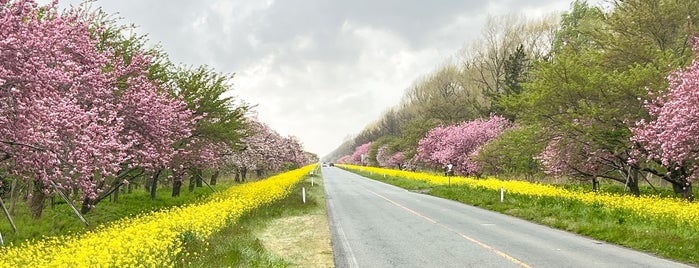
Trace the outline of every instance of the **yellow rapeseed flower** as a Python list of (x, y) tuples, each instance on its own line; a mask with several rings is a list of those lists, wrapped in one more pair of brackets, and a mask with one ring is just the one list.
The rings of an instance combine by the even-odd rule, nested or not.
[(382, 175), (422, 181), (433, 184), (442, 185), (449, 183), (456, 184), (463, 184), (473, 187), (491, 190), (498, 190), (502, 187), (509, 193), (534, 196), (561, 198), (580, 201), (586, 204), (599, 206), (611, 210), (619, 210), (628, 211), (642, 218), (662, 220), (673, 223), (677, 226), (687, 225), (699, 229), (699, 203), (694, 203), (676, 198), (664, 198), (656, 196), (643, 196), (639, 197), (613, 194), (576, 191), (568, 190), (550, 185), (511, 180), (500, 180), (492, 177), (481, 179), (470, 177), (449, 177), (438, 175), (418, 172), (349, 165), (338, 165), (344, 168), (365, 171)]
[(181, 234), (189, 232), (200, 238), (206, 238), (231, 222), (235, 222), (245, 213), (264, 205), (288, 197), (293, 187), (316, 166), (312, 165), (274, 176), (264, 180), (232, 187), (225, 191), (217, 193), (205, 203), (188, 205), (145, 214), (131, 218), (126, 218), (81, 235), (56, 237), (48, 238), (40, 241), (24, 243), (18, 246), (0, 248), (0, 267), (173, 267), (176, 261), (176, 257), (182, 250)]

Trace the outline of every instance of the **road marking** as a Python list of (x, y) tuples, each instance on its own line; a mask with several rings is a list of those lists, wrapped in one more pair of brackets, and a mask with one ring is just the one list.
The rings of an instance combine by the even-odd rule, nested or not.
[(532, 267), (525, 263), (505, 253), (477, 240), (457, 231), (449, 227), (442, 224), (437, 224), (439, 225), (446, 229), (451, 231), (459, 235), (463, 238), (476, 244), (502, 257), (513, 263), (521, 266), (522, 267), (529, 268), (533, 268)]
[[(345, 250), (346, 256), (346, 260), (350, 268), (358, 268), (359, 266), (357, 262), (356, 258), (349, 243), (349, 241), (343, 229), (338, 221), (334, 220), (330, 223), (336, 228), (338, 237), (342, 246)], [(326, 202), (326, 206), (328, 207), (328, 210), (333, 211), (334, 206), (332, 202)]]
[(346, 258), (349, 263), (348, 266), (352, 268), (358, 268), (359, 266), (350, 245), (346, 235), (343, 230), (341, 226), (337, 223), (336, 227), (338, 231), (338, 236), (340, 236), (341, 243), (342, 243), (347, 255)]
[(531, 266), (509, 255), (486, 244), (468, 236), (455, 230), (450, 227), (440, 223), (433, 219), (423, 215), (396, 202), (367, 188), (362, 186), (362, 188), (375, 195), (398, 207), (403, 209), (425, 220), (443, 228), (456, 234), (465, 239), (482, 247), (509, 261), (522, 267), (528, 268), (532, 268)]

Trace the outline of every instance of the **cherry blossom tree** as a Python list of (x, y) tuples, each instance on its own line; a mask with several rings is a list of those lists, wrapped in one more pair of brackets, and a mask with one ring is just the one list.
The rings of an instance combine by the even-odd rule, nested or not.
[(255, 171), (259, 178), (266, 171), (280, 171), (288, 165), (290, 167), (307, 165), (309, 160), (302, 149), (300, 142), (295, 137), (284, 137), (272, 129), (267, 125), (253, 118), (248, 118), (248, 123), (247, 136), (242, 139), (242, 149), (235, 150), (225, 157), (227, 162), (234, 168), (236, 175), (236, 181), (241, 182), (245, 180), (248, 171)]
[(167, 97), (167, 92), (146, 77), (150, 59), (137, 51), (127, 60), (116, 53), (113, 47), (101, 45), (98, 39), (100, 28), (91, 27), (91, 14), (79, 9), (72, 9), (59, 14), (55, 3), (41, 7), (32, 0), (3, 1), (0, 10), (0, 91), (0, 148), (3, 160), (0, 164), (17, 178), (34, 184), (31, 210), (35, 217), (40, 217), (45, 195), (52, 191), (52, 186), (62, 190), (77, 190), (80, 194), (79, 198), (87, 208), (97, 199), (108, 179), (118, 177), (122, 170), (139, 166), (150, 170), (167, 166), (173, 155), (172, 142), (189, 134), (193, 116), (182, 100)]
[(337, 159), (336, 162), (340, 164), (352, 164), (352, 156), (350, 155), (346, 155)]
[(382, 145), (378, 150), (376, 157), (377, 162), (378, 162), (380, 167), (391, 168), (396, 168), (400, 169), (404, 159), (404, 156), (403, 152), (391, 152), (388, 145)]
[(119, 140), (118, 133), (124, 123), (118, 116), (112, 95), (114, 76), (101, 70), (109, 64), (109, 52), (100, 53), (94, 49), (96, 42), (90, 38), (87, 26), (76, 13), (60, 15), (53, 6), (46, 6), (42, 14), (40, 7), (32, 1), (4, 1), (0, 10), (0, 90), (0, 149), (3, 153), (3, 164), (9, 172), (19, 178), (30, 180), (34, 185), (32, 212), (35, 217), (40, 217), (45, 195), (49, 193), (52, 183), (62, 188), (80, 188), (84, 198), (92, 197), (96, 194), (93, 190), (93, 174), (108, 176), (117, 172), (122, 161), (126, 156), (123, 152), (124, 146)]
[[(570, 137), (559, 136), (552, 138), (543, 150), (535, 159), (541, 161), (544, 168), (544, 173), (556, 176), (570, 176), (580, 178), (584, 181), (591, 181), (593, 191), (598, 190), (599, 184), (598, 177), (607, 177), (609, 172), (613, 172), (614, 167), (610, 166), (617, 158), (607, 150), (596, 149), (588, 144), (575, 141)], [(637, 184), (627, 184), (635, 194), (639, 191)]]
[(405, 159), (404, 160), (405, 157), (403, 152), (396, 152), (390, 156), (387, 162), (388, 166), (391, 167), (395, 167), (399, 169), (402, 169), (403, 164)]
[(651, 100), (644, 103), (652, 119), (648, 121), (642, 120), (637, 123), (637, 127), (632, 129), (633, 135), (632, 140), (640, 145), (638, 155), (643, 155), (650, 160), (658, 161), (667, 171), (663, 176), (667, 180), (673, 183), (677, 192), (683, 193), (685, 198), (693, 199), (692, 188), (692, 183), (699, 175), (699, 151), (696, 147), (699, 143), (699, 38), (694, 38), (694, 46), (695, 58), (689, 66), (671, 73), (668, 77), (669, 85), (668, 89), (657, 94), (650, 93)]
[(487, 119), (478, 119), (458, 124), (434, 128), (427, 133), (426, 136), (419, 141), (416, 157), (417, 160), (435, 168), (441, 168), (452, 162), (455, 172), (461, 174), (475, 174), (479, 173), (479, 166), (477, 162), (471, 160), (478, 152), (483, 145), (495, 138), (512, 125), (508, 120), (500, 116), (494, 115)]
[(367, 157), (372, 144), (371, 142), (367, 142), (367, 143), (360, 145), (355, 148), (355, 150), (351, 156), (351, 162), (352, 164), (361, 165), (367, 165), (369, 161), (368, 161)]
[(390, 159), (391, 155), (390, 149), (389, 149), (388, 145), (384, 145), (380, 147), (377, 149), (376, 159), (380, 167), (390, 167), (388, 160)]

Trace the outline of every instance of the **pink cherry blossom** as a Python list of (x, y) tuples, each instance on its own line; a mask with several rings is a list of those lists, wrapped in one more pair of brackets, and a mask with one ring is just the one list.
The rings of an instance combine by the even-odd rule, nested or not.
[(416, 156), (416, 160), (436, 168), (441, 168), (452, 162), (454, 169), (458, 174), (475, 174), (479, 173), (480, 167), (477, 163), (471, 160), (477, 153), (483, 145), (497, 137), (505, 130), (513, 126), (508, 120), (500, 116), (494, 115), (487, 119), (478, 119), (453, 125), (438, 127), (431, 130), (419, 142)]

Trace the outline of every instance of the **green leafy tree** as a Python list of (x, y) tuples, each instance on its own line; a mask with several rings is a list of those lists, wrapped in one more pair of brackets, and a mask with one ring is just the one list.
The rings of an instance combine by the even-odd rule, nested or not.
[(540, 162), (535, 158), (543, 149), (546, 141), (541, 138), (540, 127), (531, 125), (530, 126), (516, 127), (505, 131), (494, 140), (484, 145), (474, 160), (480, 164), (484, 173), (497, 175), (516, 176), (524, 175), (526, 179), (530, 179), (536, 174), (541, 172)]
[[(659, 23), (676, 22), (675, 26), (680, 27), (676, 18), (681, 13), (686, 21), (690, 5), (676, 1), (621, 1), (616, 3), (614, 11), (603, 17), (592, 7), (576, 2), (568, 17), (564, 16), (563, 28), (551, 60), (538, 62), (531, 82), (524, 84), (524, 92), (513, 103), (518, 106), (516, 115), (524, 122), (546, 126), (546, 133), (550, 139), (557, 139), (561, 150), (581, 155), (569, 158), (571, 162), (565, 163), (572, 175), (587, 178), (604, 177), (629, 185), (633, 193), (638, 194), (639, 167), (629, 164), (631, 124), (648, 116), (642, 105), (648, 90), (655, 91), (668, 87), (664, 78), (673, 66), (687, 61), (688, 53), (681, 48), (682, 41), (690, 35), (689, 31), (664, 30), (667, 26)], [(585, 26), (600, 24), (604, 26), (590, 33)], [(662, 36), (661, 40), (675, 40), (676, 42), (651, 42), (653, 36)], [(645, 19), (652, 14), (655, 19)]]
[[(178, 68), (174, 73), (170, 81), (173, 89), (172, 94), (183, 99), (196, 116), (200, 118), (190, 136), (182, 140), (179, 144), (179, 148), (185, 148), (199, 153), (181, 155), (179, 164), (183, 166), (192, 174), (190, 184), (190, 191), (193, 190), (195, 184), (200, 186), (203, 178), (203, 169), (210, 168), (216, 173), (217, 168), (215, 158), (228, 151), (239, 149), (242, 138), (246, 136), (245, 116), (249, 108), (246, 104), (237, 102), (231, 94), (233, 74), (226, 75), (204, 66), (194, 68)], [(173, 196), (178, 196), (184, 178), (182, 177), (184, 170), (176, 170), (173, 174)], [(205, 159), (203, 155), (208, 155), (212, 159)], [(221, 146), (225, 148), (212, 148), (212, 146)]]

